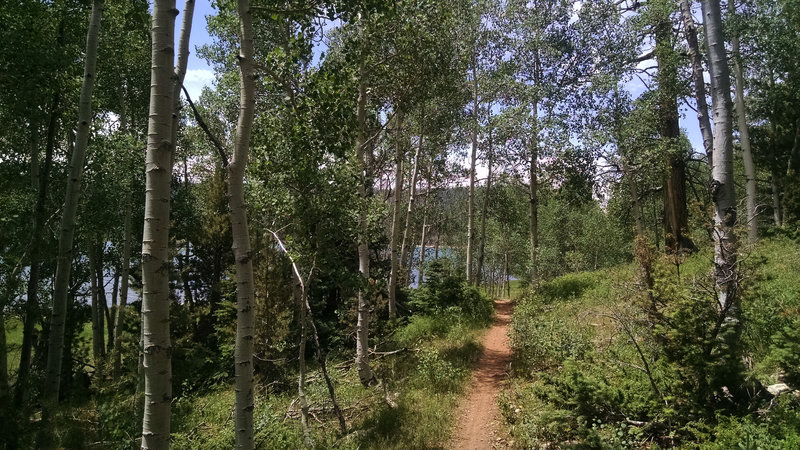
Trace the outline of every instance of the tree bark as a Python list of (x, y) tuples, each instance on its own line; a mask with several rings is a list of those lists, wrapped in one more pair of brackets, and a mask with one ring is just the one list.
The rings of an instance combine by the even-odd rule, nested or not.
[(35, 322), (39, 320), (39, 303), (38, 296), (41, 260), (41, 247), (46, 217), (46, 210), (47, 194), (49, 187), (49, 178), (55, 144), (55, 139), (60, 114), (58, 110), (61, 97), (56, 93), (52, 102), (47, 133), (44, 165), (40, 166), (38, 162), (32, 162), (31, 167), (32, 172), (37, 171), (38, 190), (36, 203), (33, 209), (32, 228), (30, 247), (30, 268), (27, 286), (27, 296), (24, 313), (23, 336), (14, 400), (14, 406), (20, 408), (27, 400), (28, 379), (32, 354)]
[[(132, 187), (130, 186), (125, 194), (124, 207), (123, 243), (120, 280), (119, 302), (115, 316), (115, 328), (118, 333), (121, 328), (123, 317), (123, 313), (127, 305), (127, 300), (129, 288), (129, 280), (130, 260), (132, 229)], [(114, 359), (114, 367), (113, 369), (115, 376), (119, 375), (121, 367), (121, 354), (118, 339), (115, 340)]]
[(492, 147), (492, 131), (490, 127), (489, 131), (487, 156), (488, 172), (484, 193), (483, 204), (481, 215), (481, 226), (480, 245), (478, 255), (478, 260), (476, 278), (476, 285), (479, 287), (482, 281), (484, 265), (485, 253), (486, 229), (490, 194), (492, 179), (493, 150)]
[[(705, 30), (708, 40), (710, 73), (713, 81), (712, 85), (714, 128), (714, 165), (712, 169), (712, 196), (714, 203), (715, 243), (714, 270), (715, 286), (719, 320), (717, 339), (722, 341), (721, 353), (728, 364), (738, 364), (738, 356), (733, 349), (737, 344), (741, 329), (738, 289), (738, 275), (736, 270), (738, 245), (734, 230), (737, 219), (737, 205), (733, 174), (732, 109), (730, 94), (730, 75), (722, 27), (720, 0), (702, 0)], [(737, 386), (729, 385), (732, 390)]]
[(80, 95), (76, 139), (70, 164), (60, 228), (57, 265), (55, 280), (53, 306), (50, 324), (50, 330), (44, 392), (45, 409), (58, 402), (60, 385), (65, 323), (70, 275), (73, 256), (73, 246), (76, 216), (81, 190), (81, 182), (92, 119), (91, 102), (95, 78), (97, 55), (97, 45), (104, 4), (104, 0), (94, 0), (86, 41), (86, 54), (83, 81)]
[(308, 423), (309, 411), (309, 405), (305, 394), (306, 372), (306, 364), (305, 357), (307, 336), (306, 325), (306, 310), (304, 306), (305, 289), (303, 285), (295, 285), (294, 293), (298, 309), (300, 329), (300, 337), (298, 351), (299, 364), (298, 383), (298, 393), (299, 403), (301, 410), (301, 425), (304, 444), (306, 448), (310, 449), (314, 446)]
[(367, 387), (375, 378), (369, 363), (369, 350), (368, 346), (370, 313), (369, 298), (373, 283), (370, 278), (369, 233), (367, 216), (372, 185), (371, 173), (372, 169), (370, 165), (372, 148), (367, 141), (367, 127), (366, 118), (367, 92), (365, 81), (365, 70), (363, 60), (359, 67), (359, 90), (357, 111), (358, 131), (356, 146), (356, 163), (358, 167), (360, 178), (358, 188), (358, 195), (361, 202), (359, 212), (358, 253), (359, 265), (359, 271), (363, 279), (361, 287), (358, 291), (357, 319), (356, 332), (356, 364), (360, 382)]
[[(103, 327), (100, 321), (102, 312), (99, 303), (99, 291), (97, 271), (97, 260), (95, 243), (92, 243), (88, 253), (89, 259), (89, 270), (91, 290), (91, 309), (92, 347), (92, 357), (95, 368), (99, 368), (103, 354)], [(96, 370), (95, 375), (98, 375)]]
[[(183, 83), (176, 76), (173, 66), (175, 53), (174, 44), (174, 28), (177, 11), (174, 0), (156, 0), (154, 4), (151, 34), (152, 44), (150, 106), (147, 144), (145, 214), (142, 250), (143, 301), (142, 306), (142, 346), (145, 402), (142, 424), (142, 449), (165, 449), (169, 447), (171, 402), (172, 398), (171, 375), (171, 348), (169, 314), (169, 267), (170, 191), (173, 157), (175, 146), (173, 126), (175, 83)], [(187, 0), (184, 15), (190, 27), (194, 1)], [(182, 52), (184, 42), (188, 43), (189, 29), (185, 20), (180, 40)]]
[(682, 151), (678, 148), (680, 136), (678, 102), (678, 68), (672, 41), (672, 25), (667, 13), (656, 20), (655, 35), (656, 46), (655, 55), (658, 65), (658, 94), (660, 133), (667, 148), (665, 157), (666, 171), (663, 188), (665, 249), (670, 253), (678, 253), (695, 248), (693, 243), (685, 234), (688, 228), (688, 211), (686, 203), (685, 175), (685, 162)]
[(253, 29), (249, 0), (238, 0), (240, 52), (238, 60), (240, 71), (240, 108), (233, 155), (228, 168), (229, 203), (233, 242), (233, 252), (236, 266), (237, 324), (235, 355), (236, 416), (235, 423), (237, 449), (254, 449), (253, 411), (254, 407), (253, 341), (254, 337), (254, 285), (250, 238), (244, 193), (244, 179), (249, 153), (251, 133), (255, 110), (255, 95)]
[[(744, 78), (738, 33), (734, 31), (731, 37), (732, 55), (735, 83), (735, 108), (738, 125), (740, 142), (746, 182), (746, 202), (747, 212), (748, 242), (752, 244), (757, 242), (759, 237), (757, 222), (756, 181), (755, 169), (752, 154), (746, 110), (744, 100)], [(730, 17), (734, 17), (736, 15), (734, 1), (728, 1)]]
[(688, 47), (688, 51), (692, 67), (692, 77), (695, 90), (695, 97), (697, 105), (697, 115), (699, 126), (703, 140), (703, 145), (709, 162), (709, 166), (713, 166), (713, 137), (712, 130), (708, 113), (704, 75), (702, 64), (702, 59), (697, 38), (697, 32), (695, 22), (691, 12), (691, 8), (689, 0), (680, 0), (680, 5)]
[(390, 276), (388, 288), (388, 300), (389, 316), (392, 318), (396, 317), (396, 293), (398, 281), (400, 260), (398, 244), (400, 239), (399, 235), (400, 229), (400, 215), (403, 179), (403, 161), (405, 154), (403, 131), (404, 119), (404, 111), (399, 105), (395, 118), (395, 176), (392, 223), (390, 241), (390, 255), (391, 261)]
[[(409, 256), (408, 243), (414, 238), (410, 235), (411, 231), (411, 222), (413, 214), (416, 197), (416, 187), (419, 167), (418, 166), (420, 152), (423, 145), (423, 136), (420, 134), (418, 146), (415, 152), (410, 184), (409, 189), (409, 195), (402, 241), (400, 248), (401, 260), (404, 264)], [(404, 286), (407, 286), (410, 273), (412, 269), (412, 265), (410, 262), (404, 269), (402, 278)], [(413, 263), (413, 249), (411, 252), (411, 260)]]
[(479, 109), (478, 96), (477, 61), (477, 54), (473, 54), (473, 127), (471, 137), (470, 174), (468, 197), (468, 213), (467, 236), (466, 263), (466, 279), (469, 284), (473, 282), (472, 256), (474, 241), (474, 205), (477, 151), (478, 145), (478, 132), (479, 122), (478, 107)]
[(538, 285), (538, 213), (538, 111), (538, 101), (534, 101), (532, 118), (533, 122), (533, 128), (530, 146), (529, 177), (529, 228), (530, 250), (530, 282)]
[[(420, 259), (417, 284), (418, 286), (422, 284), (424, 280), (424, 268), (426, 253), (426, 239), (427, 229), (429, 226), (427, 222), (428, 214), (428, 205), (430, 194), (430, 179), (426, 183), (426, 189), (423, 210), (423, 222), (421, 234), (420, 253)], [(428, 171), (430, 174), (430, 166)]]

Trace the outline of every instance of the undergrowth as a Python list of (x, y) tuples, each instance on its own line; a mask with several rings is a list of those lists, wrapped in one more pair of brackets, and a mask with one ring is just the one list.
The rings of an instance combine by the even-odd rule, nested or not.
[[(337, 400), (347, 421), (348, 434), (341, 434), (321, 372), (311, 352), (307, 356), (308, 370), (305, 390), (311, 413), (310, 424), (315, 448), (366, 449), (440, 448), (446, 444), (455, 418), (453, 414), (468, 379), (469, 370), (481, 353), (481, 339), (492, 318), (492, 302), (475, 289), (464, 284), (443, 268), (434, 267), (429, 272), (432, 281), (416, 291), (403, 293), (411, 299), (412, 314), (383, 326), (382, 333), (373, 336), (371, 345), (381, 351), (372, 356), (371, 365), (380, 383), (366, 388), (360, 384), (350, 349), (335, 349), (328, 357), (328, 370), (336, 389)], [(67, 404), (55, 421), (57, 438), (65, 448), (99, 447), (113, 449), (138, 448), (141, 419), (135, 393), (135, 367), (128, 367), (128, 376), (112, 381), (107, 377), (95, 382), (89, 402)], [(229, 449), (234, 444), (234, 390), (229, 377), (221, 375), (216, 379), (192, 381), (191, 390), (182, 385), (176, 388), (172, 407), (171, 446), (175, 449)], [(295, 449), (304, 447), (297, 396), (297, 374), (288, 369), (284, 377), (257, 379), (254, 419), (256, 448), (264, 449)], [(192, 367), (174, 367), (175, 374), (193, 370)], [(182, 352), (192, 352), (190, 343), (180, 343)], [(296, 355), (293, 361), (286, 361), (285, 367), (296, 367)], [(122, 336), (135, 346), (134, 336)], [(396, 405), (390, 406), (387, 397)]]
[[(797, 243), (787, 238), (771, 238), (748, 250), (741, 260), (742, 332), (740, 339), (741, 371), (730, 376), (730, 366), (717, 356), (713, 331), (714, 297), (709, 275), (712, 255), (708, 248), (682, 260), (657, 258), (653, 266), (653, 282), (651, 290), (642, 282), (638, 265), (632, 264), (591, 272), (574, 273), (559, 277), (524, 295), (518, 302), (511, 324), (513, 378), (501, 396), (501, 409), (519, 448), (559, 447), (580, 448), (800, 448), (800, 399), (795, 392), (772, 397), (764, 386), (781, 382), (800, 389), (800, 332), (800, 253)], [(734, 378), (742, 381), (736, 385), (729, 384)]]

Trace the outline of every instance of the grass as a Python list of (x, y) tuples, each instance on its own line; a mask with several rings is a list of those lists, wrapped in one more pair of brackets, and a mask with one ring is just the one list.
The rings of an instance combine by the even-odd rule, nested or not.
[(7, 361), (9, 373), (9, 382), (12, 383), (16, 380), (16, 374), (20, 360), (23, 330), (23, 322), (19, 319), (15, 317), (6, 317), (5, 325), (7, 352)]
[[(635, 262), (598, 271), (566, 274), (542, 285), (534, 295), (525, 295), (518, 302), (512, 322), (513, 378), (501, 396), (501, 410), (518, 445), (532, 447), (568, 442), (572, 445), (579, 443), (575, 429), (583, 426), (582, 437), (593, 436), (598, 440), (588, 446), (636, 447), (653, 432), (640, 428), (610, 423), (583, 423), (581, 418), (601, 416), (609, 411), (628, 414), (627, 418), (635, 422), (649, 418), (636, 416), (637, 411), (657, 411), (660, 407), (647, 404), (653, 396), (650, 382), (641, 368), (641, 358), (628, 336), (631, 332), (641, 344), (643, 354), (649, 358), (657, 351), (645, 337), (650, 332), (634, 319), (637, 309), (632, 305), (642, 301), (644, 292), (637, 280), (639, 269)], [(800, 250), (795, 241), (785, 238), (770, 238), (742, 251), (742, 308), (745, 326), (742, 338), (752, 375), (765, 385), (777, 382), (778, 369), (770, 354), (771, 339), (786, 317), (796, 317), (800, 312)], [(659, 289), (693, 301), (714, 301), (703, 289), (711, 284), (710, 274), (713, 266), (713, 249), (706, 248), (680, 261), (665, 259), (658, 261), (655, 282), (664, 284)], [(762, 433), (764, 426), (747, 423), (750, 418), (732, 419), (731, 433)], [(650, 359), (656, 385), (670, 386), (672, 370)], [(669, 422), (670, 412), (666, 408), (657, 414)], [(702, 432), (684, 431), (684, 436), (702, 436)], [(588, 405), (600, 412), (580, 410)], [(725, 431), (725, 421), (717, 430)]]
[[(469, 376), (469, 370), (483, 350), (480, 343), (485, 332), (485, 326), (471, 323), (456, 316), (415, 316), (408, 324), (398, 329), (392, 338), (396, 347), (409, 349), (395, 355), (374, 357), (371, 365), (398, 406), (391, 409), (385, 400), (383, 386), (362, 387), (352, 362), (332, 359), (329, 363), (330, 373), (336, 388), (337, 399), (347, 419), (349, 432), (345, 437), (340, 435), (336, 418), (331, 408), (326, 386), (319, 371), (311, 367), (306, 388), (308, 401), (313, 414), (310, 421), (313, 440), (317, 448), (362, 449), (366, 448), (407, 449), (441, 448), (448, 442), (455, 419), (454, 412)], [(231, 386), (226, 386), (201, 395), (185, 397), (175, 400), (172, 447), (176, 449), (229, 449), (233, 440), (233, 414), (234, 394)], [(303, 447), (294, 383), (284, 392), (257, 391), (254, 415), (257, 448), (274, 449), (294, 449)]]

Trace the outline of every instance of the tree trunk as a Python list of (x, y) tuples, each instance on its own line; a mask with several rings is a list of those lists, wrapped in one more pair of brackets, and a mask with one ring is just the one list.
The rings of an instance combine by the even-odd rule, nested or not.
[(40, 320), (38, 295), (41, 259), (41, 247), (46, 217), (47, 194), (49, 186), (49, 178), (52, 161), (59, 116), (60, 95), (56, 94), (52, 102), (47, 133), (44, 165), (39, 167), (38, 161), (32, 164), (31, 170), (38, 172), (38, 190), (36, 203), (33, 209), (32, 229), (30, 245), (30, 266), (27, 287), (27, 295), (24, 312), (23, 337), (14, 400), (14, 406), (19, 408), (27, 401), (28, 377), (31, 363), (35, 325), (36, 321)]
[[(130, 185), (125, 195), (124, 206), (125, 210), (124, 215), (124, 230), (120, 280), (119, 302), (115, 316), (115, 328), (118, 333), (121, 328), (124, 311), (127, 305), (127, 301), (129, 286), (129, 273), (132, 230), (132, 188)], [(116, 377), (120, 374), (121, 364), (121, 352), (119, 348), (119, 341), (115, 339), (114, 360), (114, 366), (113, 370)]]
[[(100, 336), (101, 354), (104, 358), (106, 354), (107, 342), (105, 334), (110, 317), (107, 300), (104, 281), (104, 241), (100, 241), (97, 245), (96, 261), (96, 265), (95, 275), (97, 279), (98, 321)], [(109, 335), (113, 333), (112, 329), (108, 328)]]
[[(730, 76), (725, 46), (721, 16), (720, 0), (702, 0), (705, 32), (708, 37), (710, 72), (713, 82), (712, 94), (714, 98), (714, 165), (712, 169), (713, 180), (711, 190), (714, 203), (715, 243), (714, 272), (719, 328), (716, 338), (722, 342), (721, 354), (727, 364), (737, 366), (741, 364), (735, 350), (741, 332), (740, 309), (738, 292), (737, 255), (737, 242), (734, 229), (737, 219), (737, 206), (733, 172), (733, 159)], [(736, 389), (737, 385), (727, 384), (730, 389)]]
[(503, 277), (502, 281), (501, 286), (505, 286), (507, 293), (507, 297), (511, 298), (510, 297), (510, 285), (509, 276), (510, 278), (509, 268), (508, 253), (507, 250), (504, 254), (504, 258)]
[(119, 288), (119, 282), (120, 276), (119, 269), (115, 267), (114, 272), (112, 290), (111, 306), (107, 320), (109, 331), (109, 338), (107, 346), (107, 353), (112, 353), (116, 341), (117, 333), (116, 323), (115, 319), (118, 308)]
[[(170, 303), (169, 292), (169, 268), (171, 264), (169, 253), (170, 205), (170, 189), (175, 141), (173, 132), (175, 83), (183, 83), (173, 70), (174, 52), (175, 0), (158, 0), (154, 3), (151, 35), (152, 45), (150, 106), (147, 145), (145, 214), (142, 251), (142, 279), (143, 283), (142, 320), (142, 333), (143, 371), (145, 382), (144, 392), (145, 398), (142, 425), (142, 449), (164, 449), (169, 447), (171, 402), (172, 398), (171, 375), (171, 348), (169, 314)], [(181, 54), (187, 52), (194, 1), (187, 0), (185, 5), (183, 27), (180, 39)], [(178, 55), (179, 67), (182, 55)]]
[(356, 332), (356, 364), (360, 382), (367, 387), (375, 378), (369, 363), (369, 350), (368, 346), (370, 317), (369, 310), (370, 304), (369, 299), (373, 283), (370, 278), (369, 229), (367, 215), (369, 206), (368, 202), (372, 187), (371, 173), (372, 169), (370, 165), (372, 148), (367, 141), (367, 126), (366, 119), (367, 93), (365, 81), (365, 70), (363, 60), (359, 67), (359, 91), (357, 111), (358, 131), (356, 146), (356, 162), (358, 166), (360, 178), (358, 188), (358, 195), (361, 202), (359, 213), (358, 251), (359, 271), (363, 279), (362, 284), (358, 291), (357, 319)]
[(393, 209), (390, 243), (390, 255), (391, 261), (390, 276), (388, 288), (388, 300), (389, 316), (392, 318), (396, 317), (396, 292), (398, 281), (400, 260), (398, 247), (400, 239), (399, 235), (401, 218), (400, 214), (402, 191), (403, 177), (403, 160), (405, 156), (405, 149), (403, 145), (404, 139), (403, 135), (404, 111), (398, 106), (395, 119), (395, 163), (396, 167), (395, 174)]
[(774, 224), (779, 227), (782, 226), (781, 215), (781, 211), (780, 190), (777, 181), (778, 174), (777, 171), (773, 170), (771, 175), (771, 186), (773, 210), (773, 214)]
[(655, 55), (658, 65), (658, 94), (660, 133), (667, 147), (665, 158), (666, 168), (663, 191), (665, 249), (672, 254), (695, 248), (691, 240), (684, 234), (688, 228), (688, 212), (686, 203), (685, 176), (685, 162), (682, 151), (678, 148), (680, 135), (678, 104), (678, 70), (672, 40), (672, 26), (668, 13), (656, 20), (655, 33), (656, 46)]
[(244, 193), (244, 179), (249, 153), (249, 148), (255, 109), (255, 94), (253, 32), (252, 19), (249, 0), (238, 0), (238, 9), (240, 32), (240, 51), (238, 60), (240, 71), (240, 108), (233, 156), (228, 167), (229, 203), (233, 242), (233, 251), (236, 265), (237, 323), (235, 354), (236, 418), (235, 416), (236, 449), (254, 449), (253, 411), (254, 403), (253, 347), (255, 310), (251, 249)]
[[(747, 114), (744, 101), (744, 78), (741, 55), (739, 49), (739, 35), (734, 31), (731, 38), (733, 67), (735, 80), (735, 107), (738, 125), (746, 183), (746, 199), (748, 234), (748, 242), (752, 244), (758, 241), (757, 211), (756, 196), (756, 177), (749, 134), (749, 129), (746, 118)], [(730, 0), (728, 4), (731, 18), (736, 14), (734, 2)]]
[[(404, 265), (409, 256), (408, 247), (409, 243), (414, 238), (410, 236), (411, 230), (411, 224), (416, 196), (416, 188), (418, 172), (418, 162), (421, 149), (423, 145), (423, 136), (420, 134), (418, 146), (415, 152), (410, 184), (409, 189), (409, 195), (402, 241), (400, 248), (401, 260)], [(410, 273), (412, 269), (412, 263), (409, 263), (404, 269), (402, 278), (404, 286), (407, 286)], [(411, 261), (413, 261), (413, 249), (411, 252)], [(396, 311), (396, 304), (394, 310)]]
[(92, 243), (88, 253), (89, 259), (89, 270), (91, 289), (91, 309), (92, 347), (92, 356), (96, 376), (102, 360), (104, 346), (103, 331), (103, 327), (101, 322), (102, 312), (99, 302), (99, 294), (100, 288), (98, 285), (96, 248), (94, 243)]
[(787, 166), (786, 176), (783, 185), (784, 190), (782, 198), (782, 218), (781, 222), (783, 225), (787, 225), (790, 219), (789, 215), (790, 209), (787, 204), (791, 197), (791, 193), (787, 191), (787, 186), (791, 186), (793, 183), (797, 183), (797, 176), (800, 171), (800, 118), (796, 124), (796, 130), (792, 148)]
[[(426, 235), (428, 226), (427, 222), (428, 214), (428, 205), (430, 194), (430, 183), (429, 179), (426, 183), (426, 189), (423, 210), (423, 222), (420, 242), (420, 259), (417, 284), (419, 286), (424, 282), (424, 268), (426, 253)], [(430, 174), (430, 169), (428, 171)]]
[(92, 119), (91, 103), (94, 84), (97, 56), (97, 45), (104, 4), (104, 0), (94, 0), (87, 36), (84, 73), (80, 96), (76, 140), (70, 163), (59, 236), (58, 255), (54, 289), (53, 309), (51, 319), (44, 393), (45, 408), (58, 402), (60, 384), (65, 322), (69, 284), (73, 254), (73, 246), (76, 216), (81, 190), (81, 182)]
[(493, 152), (492, 145), (492, 131), (490, 127), (489, 131), (487, 157), (488, 167), (488, 173), (484, 191), (483, 206), (481, 214), (481, 230), (476, 279), (476, 285), (480, 286), (482, 281), (485, 255), (486, 228), (492, 177)]
[(702, 59), (697, 38), (697, 32), (695, 22), (691, 12), (691, 8), (689, 0), (680, 0), (680, 5), (692, 68), (692, 77), (695, 89), (695, 98), (697, 105), (697, 115), (699, 126), (703, 140), (703, 145), (709, 162), (709, 166), (713, 166), (713, 138), (706, 97), (706, 93), (704, 75), (702, 64)]
[(535, 102), (533, 106), (533, 113), (532, 117), (533, 123), (533, 134), (530, 145), (529, 178), (529, 228), (530, 250), (530, 282), (538, 285), (538, 223), (538, 104)]
[(309, 411), (309, 405), (305, 394), (306, 372), (306, 364), (305, 357), (307, 336), (306, 325), (306, 310), (304, 306), (304, 301), (305, 289), (300, 285), (296, 284), (294, 290), (299, 315), (300, 335), (298, 351), (299, 366), (298, 377), (298, 396), (301, 413), (301, 425), (304, 444), (306, 448), (310, 449), (314, 446), (308, 423)]
[(478, 133), (479, 121), (478, 110), (479, 106), (478, 101), (477, 57), (474, 53), (473, 58), (473, 127), (471, 135), (470, 175), (468, 201), (468, 212), (466, 262), (466, 279), (468, 283), (473, 283), (472, 255), (474, 242), (474, 205), (477, 151), (478, 149)]

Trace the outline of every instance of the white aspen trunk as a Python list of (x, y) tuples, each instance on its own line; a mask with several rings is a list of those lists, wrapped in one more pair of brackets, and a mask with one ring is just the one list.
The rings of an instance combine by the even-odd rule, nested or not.
[(781, 216), (781, 212), (780, 191), (776, 180), (777, 176), (777, 173), (773, 172), (771, 179), (771, 186), (773, 210), (773, 216), (774, 224), (779, 227), (782, 226)]
[[(719, 316), (720, 330), (717, 336), (725, 341), (724, 347), (730, 347), (738, 337), (740, 325), (740, 315), (737, 289), (738, 281), (736, 268), (737, 260), (737, 242), (733, 227), (737, 222), (736, 198), (733, 174), (732, 109), (730, 94), (730, 76), (721, 20), (720, 0), (702, 0), (705, 30), (707, 37), (710, 67), (710, 72), (713, 82), (712, 94), (714, 99), (713, 115), (714, 119), (714, 165), (712, 169), (712, 197), (714, 201), (715, 279)], [(728, 353), (727, 349), (723, 349), (723, 354)]]
[[(181, 116), (180, 111), (181, 107), (180, 94), (185, 77), (189, 53), (189, 43), (194, 12), (195, 0), (185, 0), (181, 29), (178, 46), (177, 62), (174, 71), (175, 82), (172, 87), (172, 106), (173, 112), (171, 126), (171, 140), (173, 148), (177, 145), (178, 127)], [(172, 160), (169, 167), (173, 166)], [(172, 155), (174, 158), (174, 150)]]
[(367, 92), (365, 81), (365, 70), (363, 60), (359, 67), (360, 76), (357, 112), (357, 119), (359, 126), (356, 147), (356, 163), (358, 167), (360, 177), (358, 189), (358, 195), (360, 200), (358, 246), (359, 271), (363, 279), (363, 284), (358, 293), (356, 336), (356, 366), (361, 383), (367, 387), (375, 378), (369, 363), (369, 350), (368, 345), (370, 316), (369, 311), (370, 303), (369, 298), (373, 282), (370, 278), (369, 234), (367, 215), (369, 204), (369, 192), (372, 188), (371, 170), (371, 147), (367, 142), (367, 129), (366, 118)]
[[(130, 255), (131, 249), (132, 225), (132, 188), (130, 185), (125, 195), (124, 206), (124, 230), (120, 280), (119, 301), (115, 317), (115, 328), (118, 332), (121, 328), (123, 317), (123, 312), (127, 305), (127, 300), (129, 288)], [(115, 375), (119, 374), (121, 366), (121, 353), (119, 347), (119, 341), (117, 338), (114, 353), (114, 371)]]
[(174, 61), (174, 30), (176, 10), (175, 0), (156, 0), (154, 4), (151, 34), (152, 42), (151, 84), (146, 163), (146, 189), (142, 255), (143, 300), (142, 305), (142, 342), (144, 386), (144, 410), (142, 424), (142, 449), (169, 449), (172, 391), (171, 348), (169, 314), (169, 268), (170, 188), (174, 147), (172, 128), (173, 121)]
[(50, 322), (50, 329), (43, 401), (44, 408), (48, 413), (53, 404), (58, 402), (60, 384), (69, 283), (73, 256), (73, 246), (77, 209), (81, 192), (81, 183), (86, 150), (91, 129), (92, 117), (91, 102), (95, 79), (98, 37), (104, 4), (104, 0), (94, 0), (86, 40), (86, 55), (84, 65), (84, 72), (79, 102), (76, 140), (70, 163), (60, 227), (57, 264), (54, 286), (53, 307)]
[(391, 262), (390, 277), (388, 287), (388, 300), (389, 316), (392, 318), (396, 317), (396, 291), (398, 282), (400, 261), (399, 258), (399, 240), (401, 199), (403, 179), (403, 161), (404, 157), (403, 136), (404, 112), (399, 106), (395, 118), (395, 132), (396, 136), (395, 143), (395, 163), (396, 167), (395, 174), (393, 208), (392, 223), (390, 241), (390, 254)]
[(300, 328), (300, 340), (298, 350), (299, 365), (298, 382), (298, 393), (299, 403), (301, 410), (301, 424), (303, 435), (304, 445), (309, 449), (313, 448), (313, 442), (308, 424), (309, 410), (309, 405), (305, 394), (306, 372), (306, 362), (305, 357), (307, 336), (306, 323), (306, 310), (304, 306), (305, 300), (305, 287), (301, 284), (295, 285), (294, 294), (296, 298), (296, 303), (298, 308)]
[[(418, 286), (422, 284), (424, 280), (424, 268), (426, 253), (426, 233), (429, 226), (427, 222), (428, 214), (428, 205), (430, 193), (430, 180), (426, 184), (426, 189), (423, 210), (423, 222), (421, 234), (420, 253), (420, 259), (417, 282)], [(430, 174), (430, 167), (428, 171)]]
[(250, 239), (244, 193), (244, 178), (249, 155), (249, 148), (255, 109), (255, 94), (253, 32), (252, 19), (249, 0), (238, 0), (240, 52), (238, 60), (240, 71), (240, 108), (233, 155), (228, 168), (229, 201), (233, 243), (233, 252), (236, 266), (237, 322), (235, 353), (235, 419), (236, 449), (254, 449), (254, 434), (253, 421), (254, 399), (253, 348), (255, 312), (253, 272)]
[[(732, 54), (735, 82), (735, 107), (738, 125), (740, 142), (746, 181), (746, 204), (747, 210), (748, 240), (750, 244), (756, 243), (758, 239), (756, 191), (756, 178), (749, 134), (749, 129), (746, 118), (747, 114), (744, 101), (744, 77), (739, 46), (739, 37), (735, 31), (731, 36)], [(729, 0), (729, 11), (732, 18), (735, 14), (735, 8), (733, 0)]]
[[(414, 238), (410, 236), (411, 228), (411, 223), (416, 197), (416, 188), (418, 172), (418, 162), (421, 149), (423, 145), (423, 136), (420, 134), (419, 142), (414, 155), (413, 166), (409, 191), (409, 195), (402, 241), (400, 248), (400, 252), (401, 256), (400, 261), (404, 264), (409, 256), (408, 247), (408, 243)], [(404, 268), (402, 279), (405, 287), (407, 286), (409, 277), (413, 264), (409, 262), (408, 266)], [(410, 256), (413, 263), (413, 249)], [(396, 304), (394, 309), (396, 310)]]
[[(489, 131), (487, 156), (488, 172), (484, 193), (483, 206), (481, 214), (481, 231), (476, 278), (476, 285), (480, 286), (483, 276), (485, 253), (486, 229), (489, 201), (489, 196), (491, 187), (492, 179), (493, 150), (492, 147), (492, 131), (490, 127)], [(487, 107), (489, 115), (489, 123), (491, 120), (491, 109)]]
[(697, 115), (699, 126), (703, 140), (704, 149), (709, 161), (709, 166), (713, 166), (713, 136), (708, 111), (702, 59), (697, 38), (697, 32), (695, 22), (691, 12), (691, 8), (689, 0), (680, 0), (680, 5), (692, 68), (692, 77), (695, 90), (695, 97), (697, 105)]
[(475, 217), (474, 205), (477, 151), (478, 143), (478, 129), (479, 125), (478, 110), (478, 91), (477, 68), (477, 55), (473, 54), (473, 127), (471, 137), (470, 176), (468, 196), (468, 212), (466, 262), (466, 279), (469, 284), (473, 282), (472, 254), (474, 242), (474, 215)]

